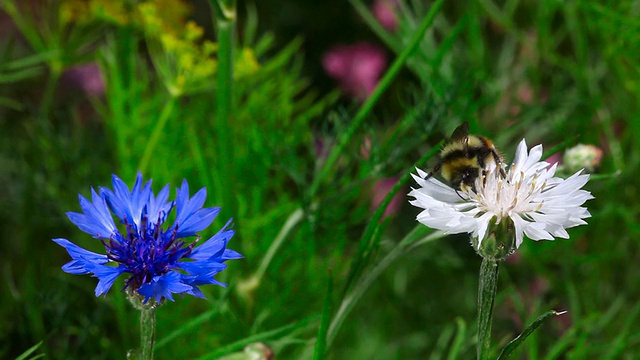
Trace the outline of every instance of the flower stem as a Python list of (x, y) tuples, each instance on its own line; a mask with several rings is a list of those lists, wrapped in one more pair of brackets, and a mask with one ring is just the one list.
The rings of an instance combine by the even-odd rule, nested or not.
[(149, 360), (153, 359), (153, 354), (155, 339), (155, 307), (149, 307), (151, 308), (141, 309), (140, 323), (141, 331), (141, 360)]
[(235, 212), (235, 202), (230, 189), (235, 177), (233, 167), (234, 159), (231, 126), (233, 106), (235, 30), (236, 26), (236, 0), (209, 0), (214, 14), (218, 40), (218, 67), (216, 97), (216, 106), (214, 124), (217, 134), (216, 138), (220, 174), (219, 178), (223, 204), (231, 213)]
[(156, 122), (152, 133), (146, 146), (142, 157), (138, 165), (138, 170), (145, 174), (157, 145), (164, 132), (164, 128), (168, 121), (178, 100), (177, 96), (171, 95), (163, 108), (159, 118)]
[(482, 263), (480, 268), (478, 296), (478, 333), (477, 358), (480, 360), (488, 359), (490, 355), (490, 344), (493, 308), (497, 288), (498, 270), (499, 270), (497, 261), (491, 258), (483, 257)]
[(275, 239), (270, 246), (254, 275), (258, 283), (262, 280), (267, 268), (288, 235), (298, 223), (304, 219), (304, 211), (299, 208), (292, 213), (291, 213)]

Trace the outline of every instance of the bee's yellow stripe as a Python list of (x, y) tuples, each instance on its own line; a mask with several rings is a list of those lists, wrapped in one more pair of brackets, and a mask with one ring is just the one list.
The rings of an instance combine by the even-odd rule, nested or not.
[(476, 158), (471, 158), (459, 157), (461, 158), (452, 159), (443, 164), (441, 170), (441, 174), (444, 179), (448, 181), (452, 181), (455, 175), (454, 174), (460, 173), (462, 169), (469, 168), (475, 168), (480, 169)]

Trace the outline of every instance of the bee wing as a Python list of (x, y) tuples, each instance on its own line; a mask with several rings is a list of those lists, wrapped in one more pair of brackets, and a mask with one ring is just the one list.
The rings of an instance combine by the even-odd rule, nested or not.
[(466, 120), (465, 122), (458, 126), (454, 131), (451, 136), (451, 141), (454, 142), (459, 142), (457, 141), (468, 143), (469, 128), (469, 124)]
[(467, 152), (468, 148), (469, 136), (469, 125), (467, 121), (466, 121), (460, 125), (456, 128), (451, 136), (450, 142), (458, 142), (462, 144), (464, 152), (465, 152), (465, 156), (468, 156)]

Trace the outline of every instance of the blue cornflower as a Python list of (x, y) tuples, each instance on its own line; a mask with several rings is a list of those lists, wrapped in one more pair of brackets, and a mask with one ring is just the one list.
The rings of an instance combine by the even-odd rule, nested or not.
[[(113, 190), (101, 187), (98, 194), (92, 187), (92, 202), (79, 194), (80, 205), (83, 213), (68, 212), (67, 217), (83, 231), (100, 240), (105, 247), (106, 254), (98, 254), (82, 248), (63, 238), (52, 239), (65, 248), (73, 260), (61, 267), (65, 272), (73, 274), (92, 274), (99, 279), (94, 295), (99, 296), (108, 292), (117, 277), (124, 273), (130, 274), (123, 289), (129, 292), (136, 292), (143, 297), (145, 303), (152, 298), (159, 304), (164, 297), (173, 301), (172, 293), (186, 294), (205, 298), (198, 286), (209, 284), (225, 285), (212, 277), (227, 267), (224, 261), (243, 257), (238, 253), (225, 247), (234, 234), (229, 228), (231, 220), (215, 235), (197, 247), (200, 237), (188, 244), (182, 239), (193, 236), (210, 225), (220, 211), (220, 207), (202, 208), (206, 198), (206, 188), (201, 189), (190, 199), (188, 183), (185, 179), (177, 192), (176, 201), (167, 201), (169, 194), (169, 185), (165, 186), (156, 197), (151, 189), (151, 179), (143, 185), (142, 175), (138, 173), (134, 186), (131, 191), (119, 177), (112, 175)], [(175, 206), (176, 216), (173, 225), (165, 227), (165, 220)], [(115, 224), (111, 213), (123, 224), (123, 232)]]

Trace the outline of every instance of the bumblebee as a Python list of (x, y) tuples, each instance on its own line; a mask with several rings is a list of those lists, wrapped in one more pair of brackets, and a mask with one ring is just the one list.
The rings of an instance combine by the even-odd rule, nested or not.
[(496, 149), (491, 141), (485, 137), (477, 135), (469, 135), (469, 122), (464, 122), (455, 129), (447, 143), (443, 147), (439, 154), (439, 162), (425, 179), (430, 178), (435, 173), (440, 172), (442, 178), (448, 182), (450, 186), (456, 190), (456, 192), (460, 190), (465, 191), (470, 188), (475, 191), (474, 182), (483, 171), (487, 170), (492, 166), (497, 166), (500, 170), (502, 177), (506, 177), (502, 164), (504, 159)]

